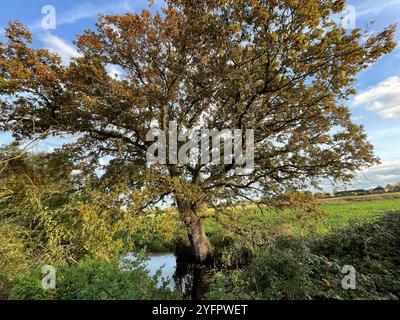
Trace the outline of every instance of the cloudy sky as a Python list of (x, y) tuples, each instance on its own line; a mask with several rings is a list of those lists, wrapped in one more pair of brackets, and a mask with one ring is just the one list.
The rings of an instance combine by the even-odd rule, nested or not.
[[(360, 173), (351, 187), (361, 187), (365, 188), (381, 184), (400, 182), (400, 45), (393, 53), (382, 58), (375, 64), (360, 74), (356, 85), (358, 93), (348, 103), (353, 115), (354, 121), (365, 125), (370, 140), (375, 146), (376, 154), (380, 157), (382, 164)], [(84, 29), (93, 28), (99, 13), (123, 13), (127, 11), (138, 11), (148, 6), (148, 2), (144, 0), (29, 0), (14, 0), (0, 2), (0, 40), (5, 27), (10, 19), (17, 19), (29, 26), (34, 35), (34, 45), (59, 53), (66, 63), (70, 57), (74, 57), (78, 54), (72, 43), (76, 33), (81, 33)], [(350, 27), (354, 21), (356, 27), (366, 27), (369, 22), (375, 21), (370, 27), (370, 31), (377, 31), (391, 24), (400, 22), (400, 0), (350, 0), (347, 14), (355, 13), (355, 20), (349, 15)], [(56, 10), (56, 29), (46, 30), (42, 28), (43, 8), (51, 4)], [(59, 145), (61, 140), (52, 139), (40, 144), (41, 149), (50, 150)], [(0, 134), (0, 145), (11, 141), (10, 134)], [(162, 0), (157, 0), (152, 8), (156, 10)], [(396, 36), (396, 41), (400, 42), (400, 30)]]

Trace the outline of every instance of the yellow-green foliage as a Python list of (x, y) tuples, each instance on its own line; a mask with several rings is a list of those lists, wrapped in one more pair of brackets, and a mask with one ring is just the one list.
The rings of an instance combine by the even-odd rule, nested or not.
[(178, 238), (186, 237), (181, 227), (182, 226), (176, 211), (172, 210), (161, 211), (157, 210), (147, 215), (141, 215), (135, 218), (132, 222), (130, 230), (131, 230), (132, 243), (134, 244), (136, 250), (145, 247), (151, 251), (164, 251), (173, 249), (174, 242)]
[(118, 197), (122, 190), (118, 187), (108, 191), (92, 188), (83, 189), (75, 184), (71, 173), (72, 167), (64, 158), (42, 154), (23, 154), (17, 147), (11, 147), (1, 149), (0, 178), (0, 264), (1, 290), (7, 292), (8, 284), (16, 274), (34, 266), (46, 264), (59, 265), (64, 261), (75, 262), (86, 255), (96, 256), (107, 260), (123, 247), (128, 245), (118, 233), (127, 232), (131, 219), (127, 219), (130, 213), (122, 209), (122, 204)]
[(26, 271), (29, 266), (29, 253), (26, 249), (26, 246), (24, 242), (24, 238), (26, 235), (26, 231), (22, 228), (12, 224), (6, 223), (1, 223), (0, 226), (0, 299), (6, 297), (9, 290), (10, 290), (13, 277), (17, 274)]

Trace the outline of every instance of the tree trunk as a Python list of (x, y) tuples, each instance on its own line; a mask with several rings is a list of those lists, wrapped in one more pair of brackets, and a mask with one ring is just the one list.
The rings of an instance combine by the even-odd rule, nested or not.
[(188, 236), (191, 246), (191, 252), (193, 257), (196, 263), (203, 264), (207, 264), (212, 262), (214, 253), (214, 249), (205, 232), (203, 226), (203, 220), (199, 213), (198, 205), (193, 205), (188, 203), (184, 201), (178, 201), (178, 207), (180, 214), (182, 220), (187, 228)]
[(188, 233), (189, 239), (191, 243), (192, 251), (197, 263), (206, 264), (211, 262), (213, 258), (214, 249), (205, 232), (203, 226), (203, 222), (200, 217), (196, 217), (188, 226)]

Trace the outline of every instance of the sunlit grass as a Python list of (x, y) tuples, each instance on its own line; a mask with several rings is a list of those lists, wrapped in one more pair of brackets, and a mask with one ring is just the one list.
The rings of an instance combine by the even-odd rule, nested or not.
[(223, 231), (225, 225), (235, 223), (239, 223), (244, 228), (256, 225), (270, 229), (275, 234), (280, 234), (304, 236), (311, 233), (325, 233), (334, 228), (343, 228), (357, 222), (367, 222), (374, 221), (387, 212), (400, 210), (400, 199), (391, 199), (387, 200), (345, 202), (334, 204), (325, 204), (318, 206), (324, 211), (320, 214), (313, 214), (298, 212), (294, 210), (260, 210), (256, 206), (240, 207), (234, 209), (224, 217), (219, 218), (223, 225), (213, 219), (208, 219), (206, 226), (206, 232), (213, 234), (218, 233)]
[[(260, 209), (255, 205), (247, 205), (225, 210), (226, 214), (219, 214), (212, 210), (208, 210), (203, 214), (208, 217), (206, 221), (205, 228), (213, 243), (218, 246), (224, 238), (234, 238), (238, 235), (245, 233), (247, 237), (261, 241), (263, 237), (273, 238), (282, 235), (292, 235), (302, 237), (312, 234), (324, 234), (335, 228), (344, 228), (355, 223), (362, 223), (374, 221), (386, 213), (392, 211), (400, 211), (400, 198), (392, 199), (362, 201), (354, 196), (354, 201), (338, 199), (332, 199), (331, 203), (320, 205), (321, 213), (304, 213), (293, 210)], [(144, 231), (135, 235), (134, 237), (139, 247), (147, 246), (148, 251), (168, 251), (174, 249), (174, 243), (176, 239), (187, 239), (176, 211), (171, 210), (163, 212), (162, 217), (151, 217), (151, 228), (145, 228), (149, 233), (153, 232), (152, 236), (144, 236)], [(167, 238), (164, 230), (169, 230)]]

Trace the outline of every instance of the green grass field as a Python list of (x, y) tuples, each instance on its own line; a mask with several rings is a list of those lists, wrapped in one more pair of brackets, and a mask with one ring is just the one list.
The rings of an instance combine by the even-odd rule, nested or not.
[(375, 220), (384, 214), (391, 211), (400, 211), (400, 199), (393, 199), (391, 200), (363, 201), (364, 202), (351, 202), (335, 204), (328, 204), (320, 206), (326, 211), (326, 215), (319, 224), (319, 229), (321, 232), (325, 232), (334, 227), (341, 228), (347, 226), (350, 222), (355, 221), (361, 222), (362, 221), (371, 221)]
[[(205, 226), (206, 232), (210, 237), (213, 244), (217, 247), (226, 239), (233, 239), (241, 236), (246, 240), (250, 239), (260, 244), (272, 238), (283, 235), (292, 235), (302, 237), (312, 234), (324, 234), (335, 228), (344, 228), (352, 224), (374, 221), (389, 211), (400, 211), (400, 198), (392, 199), (383, 199), (369, 198), (367, 202), (355, 197), (354, 201), (338, 199), (330, 199), (331, 203), (325, 203), (318, 206), (323, 209), (321, 214), (296, 212), (288, 209), (282, 211), (274, 210), (261, 210), (254, 205), (249, 205), (229, 210), (223, 214), (217, 214), (212, 210), (207, 211), (208, 218)], [(135, 234), (136, 243), (138, 248), (146, 246), (148, 251), (158, 252), (175, 250), (175, 239), (186, 239), (186, 234), (181, 227), (177, 212), (173, 210), (168, 210), (160, 215), (146, 219), (147, 223), (143, 223), (140, 233)]]
[[(206, 231), (210, 234), (229, 234), (228, 226), (236, 225), (236, 230), (241, 230), (261, 228), (268, 229), (274, 235), (290, 235), (305, 236), (311, 233), (315, 233), (320, 234), (325, 233), (335, 228), (343, 228), (352, 224), (374, 221), (387, 212), (396, 211), (400, 211), (400, 199), (387, 199), (389, 200), (349, 201), (327, 204), (323, 204), (319, 206), (324, 212), (320, 214), (308, 214), (297, 212), (287, 209), (282, 211), (272, 210), (264, 210), (261, 212), (257, 207), (253, 206), (242, 208), (238, 208), (229, 213), (218, 218), (218, 222), (212, 219), (207, 220)], [(232, 233), (236, 232), (233, 229)]]

